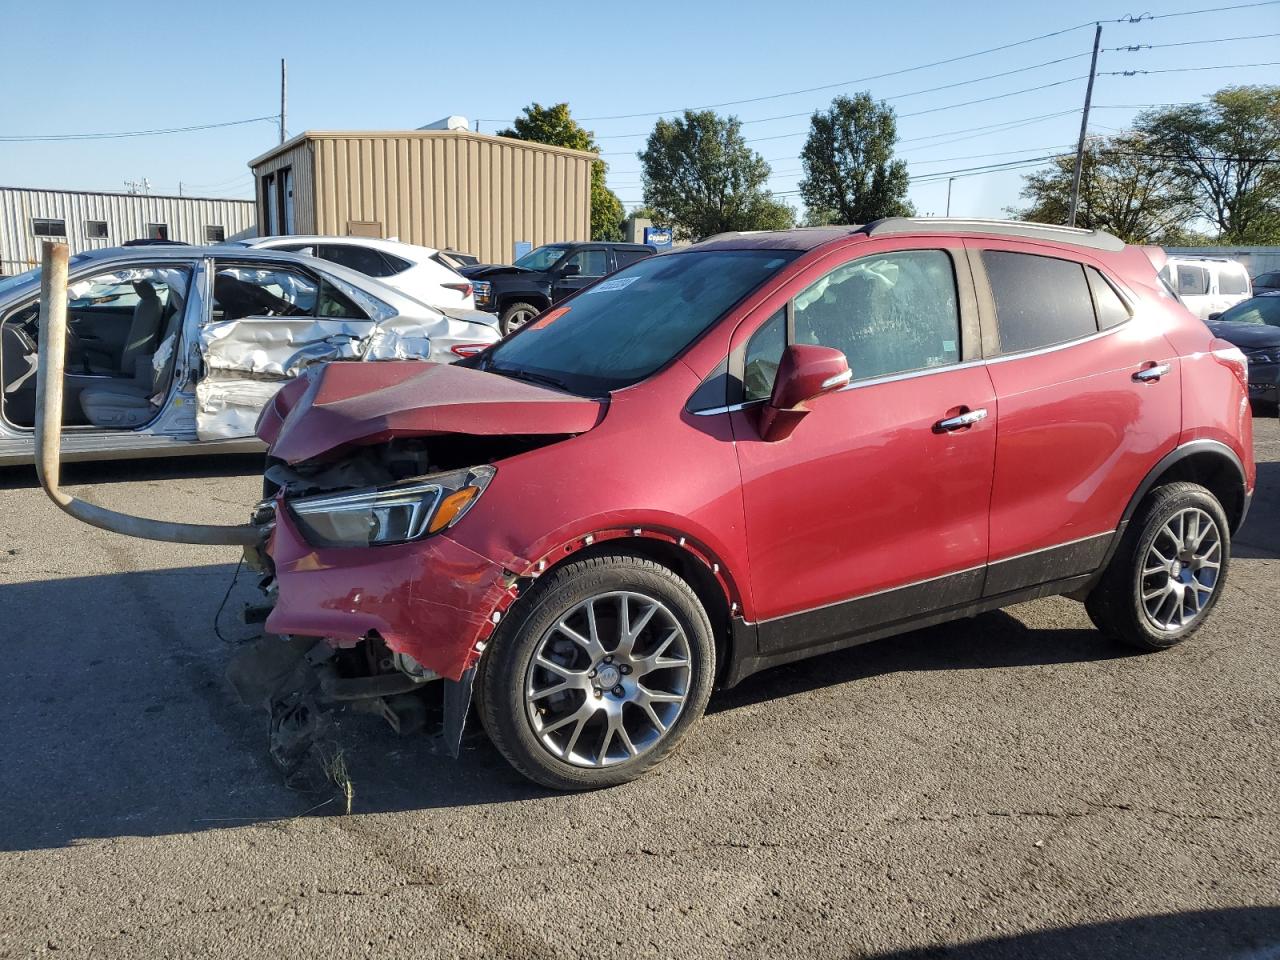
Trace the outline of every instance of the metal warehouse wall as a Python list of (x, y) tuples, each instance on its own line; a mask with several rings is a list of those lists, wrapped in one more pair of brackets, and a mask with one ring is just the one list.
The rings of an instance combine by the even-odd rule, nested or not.
[[(33, 234), (32, 218), (64, 219), (71, 253), (120, 245), (127, 240), (146, 237), (146, 223), (166, 223), (170, 239), (196, 244), (205, 244), (205, 226), (223, 226), (227, 240), (256, 235), (256, 216), (253, 201), (47, 190), (0, 187), (0, 274), (11, 275), (24, 271), (39, 263), (42, 240), (50, 239)], [(87, 237), (86, 221), (106, 221), (109, 236), (101, 239)]]
[(266, 201), (262, 187), (262, 176), (288, 168), (292, 170), (294, 189), (294, 228), (292, 232), (296, 234), (313, 234), (318, 232), (315, 219), (315, 190), (313, 146), (309, 140), (303, 139), (284, 149), (264, 155), (267, 159), (252, 161), (257, 201), (257, 215), (258, 233), (264, 236), (267, 232)]
[[(478, 256), (483, 262), (510, 263), (516, 240), (534, 244), (590, 239), (590, 167), (594, 154), (465, 131), (406, 131), (402, 132), (309, 132), (300, 136), (303, 143), (285, 145), (284, 151), (266, 154), (250, 163), (257, 177), (288, 164), (281, 162), (286, 153), (300, 157), (294, 161), (296, 231), (340, 235), (362, 232), (438, 248), (452, 248)], [(309, 142), (314, 166), (314, 226), (308, 218), (311, 199), (299, 147)]]

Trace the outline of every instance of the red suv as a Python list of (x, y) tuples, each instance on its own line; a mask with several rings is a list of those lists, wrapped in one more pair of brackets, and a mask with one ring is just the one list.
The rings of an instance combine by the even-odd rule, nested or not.
[[(865, 226), (724, 235), (637, 263), (587, 288), (477, 357), (453, 366), (406, 362), (330, 365), (281, 391), (258, 425), (270, 447), (269, 489), (257, 521), (271, 529), (263, 557), (273, 601), (266, 627), (326, 672), (318, 690), (332, 700), (377, 698), (378, 709), (403, 726), (414, 690), (440, 690), (447, 745), (454, 750), (473, 695), (489, 737), (516, 768), (540, 784), (575, 790), (631, 780), (675, 750), (714, 690), (775, 665), (1048, 594), (1081, 599), (1099, 630), (1138, 649), (1166, 649), (1199, 629), (1223, 590), (1233, 534), (1247, 512), (1255, 477), (1244, 357), (1185, 310), (1163, 286), (1145, 252), (1101, 233), (1005, 222), (889, 219)], [(276, 696), (274, 730), (302, 727), (294, 699)]]

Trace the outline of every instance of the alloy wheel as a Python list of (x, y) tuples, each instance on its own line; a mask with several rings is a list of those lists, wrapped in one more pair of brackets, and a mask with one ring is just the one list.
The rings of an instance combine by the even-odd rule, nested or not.
[(511, 332), (523, 326), (535, 317), (536, 313), (532, 310), (520, 309), (512, 312), (508, 315), (506, 320), (507, 332)]
[(1143, 608), (1148, 621), (1159, 630), (1168, 632), (1179, 631), (1196, 621), (1203, 613), (1217, 589), (1222, 560), (1222, 537), (1217, 523), (1208, 513), (1197, 507), (1189, 507), (1176, 513), (1160, 528), (1147, 551), (1139, 576), (1139, 586)]
[(662, 741), (683, 711), (691, 686), (691, 654), (687, 633), (666, 605), (654, 598), (634, 591), (616, 591), (594, 595), (571, 608), (539, 640), (526, 672), (524, 694), (527, 718), (540, 744), (557, 759), (575, 766), (598, 768), (622, 763), (644, 755)]

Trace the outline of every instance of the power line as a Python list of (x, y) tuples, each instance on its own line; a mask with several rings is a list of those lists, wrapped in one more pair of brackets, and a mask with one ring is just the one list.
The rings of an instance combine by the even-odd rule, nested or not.
[[(1060, 58), (988, 75), (881, 98), (884, 101), (889, 102), (995, 79), (1026, 72), (1090, 56), (1088, 51), (1082, 53)], [(811, 116), (816, 111), (808, 110), (797, 113), (740, 121), (742, 125)], [(636, 133), (618, 134), (597, 137), (598, 140), (631, 138), (648, 136), (650, 131)]]
[[(1062, 35), (1096, 25), (1100, 21), (1090, 21), (995, 47), (941, 60), (865, 77), (774, 94), (698, 106), (624, 114), (579, 118), (580, 122), (588, 122), (658, 116), (681, 113), (685, 110), (704, 110), (759, 102), (807, 93), (817, 92), (900, 75), (934, 67), (951, 64)], [(1280, 0), (1264, 0), (1255, 3), (1238, 4), (1164, 14), (1127, 15), (1102, 22), (1135, 24), (1143, 21), (1246, 9), (1278, 4)]]
[(1109, 48), (1103, 48), (1102, 52), (1138, 52), (1142, 50), (1152, 50), (1187, 46), (1272, 38), (1280, 36), (1280, 33), (1270, 33), (1245, 36), (1186, 41), (1158, 44), (1139, 44)]
[(994, 47), (950, 58), (869, 76), (785, 92), (699, 106), (616, 115), (578, 118), (580, 122), (593, 122), (605, 120), (628, 119), (681, 113), (685, 110), (704, 110), (766, 101), (790, 96), (822, 91), (897, 76), (930, 68), (955, 63), (1070, 33), (1094, 25), (1093, 21), (1083, 23)]
[(263, 121), (273, 121), (277, 119), (273, 114), (254, 118), (216, 123), (179, 127), (132, 131), (105, 133), (58, 134), (36, 135), (0, 135), (0, 142), (39, 142), (114, 139), (172, 134), (243, 125)]
[(1140, 75), (1151, 75), (1188, 72), (1196, 72), (1226, 69), (1236, 69), (1266, 66), (1280, 66), (1280, 60), (1270, 62), (1214, 65), (1209, 66), (1154, 69), (1140, 69), (1099, 73), (1099, 76), (1119, 76), (1126, 77)]

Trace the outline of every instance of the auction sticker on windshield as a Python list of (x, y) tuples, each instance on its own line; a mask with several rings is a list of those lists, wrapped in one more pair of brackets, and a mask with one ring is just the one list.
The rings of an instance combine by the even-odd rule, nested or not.
[(630, 277), (623, 277), (607, 280), (589, 289), (585, 294), (594, 294), (602, 292), (610, 292), (623, 289), (641, 278), (632, 276)]

